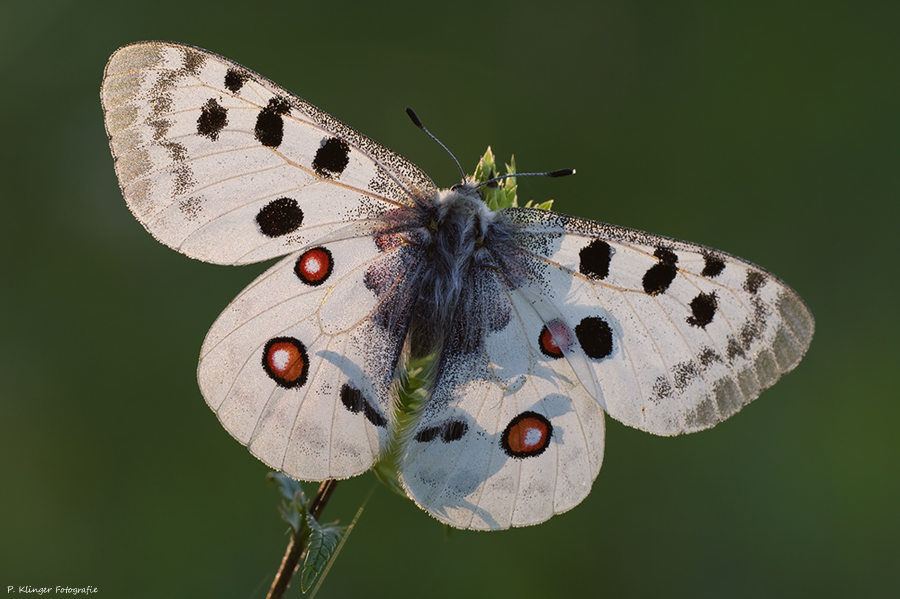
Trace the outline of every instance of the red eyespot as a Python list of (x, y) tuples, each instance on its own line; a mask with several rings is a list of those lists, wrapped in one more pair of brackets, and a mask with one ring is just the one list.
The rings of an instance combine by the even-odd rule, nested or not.
[(264, 349), (262, 360), (263, 367), (267, 374), (281, 387), (290, 388), (297, 386), (302, 386), (306, 383), (309, 367), (309, 361), (305, 346), (297, 339), (290, 337), (277, 337), (268, 341)]
[(572, 336), (571, 331), (564, 323), (558, 320), (554, 320), (544, 326), (539, 335), (538, 343), (540, 351), (545, 355), (552, 358), (560, 358), (564, 356), (563, 349), (567, 350), (571, 345)]
[(298, 259), (295, 266), (295, 274), (305, 283), (312, 286), (316, 286), (325, 282), (329, 277), (333, 270), (333, 259), (330, 251), (323, 247), (317, 247), (304, 252)]
[(501, 440), (501, 446), (508, 455), (515, 458), (525, 458), (537, 456), (544, 452), (549, 445), (552, 435), (552, 426), (549, 420), (542, 415), (530, 411), (526, 411), (512, 419), (504, 431)]

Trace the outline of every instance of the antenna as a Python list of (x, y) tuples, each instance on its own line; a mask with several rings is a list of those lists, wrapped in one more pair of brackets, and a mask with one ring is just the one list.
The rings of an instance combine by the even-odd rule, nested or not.
[(577, 172), (573, 169), (562, 169), (558, 170), (545, 172), (517, 173), (502, 175), (494, 177), (477, 185), (476, 187), (493, 184), (501, 180), (513, 177), (534, 176), (542, 176), (554, 178), (572, 175)]
[(449, 149), (438, 139), (426, 129), (416, 114), (411, 108), (407, 108), (406, 111), (413, 123), (424, 132), (442, 148), (452, 158), (459, 170), (463, 182), (465, 182), (465, 173), (458, 161)]
[[(560, 169), (558, 170), (543, 172), (519, 173), (502, 175), (494, 177), (477, 185), (476, 188), (486, 185), (490, 185), (504, 179), (512, 177), (535, 176), (542, 176), (554, 178), (572, 175), (576, 172), (574, 169)], [(466, 178), (465, 173), (457, 159), (445, 145), (425, 128), (421, 121), (416, 114), (411, 108), (407, 108), (406, 112), (414, 124), (424, 132), (433, 140), (452, 158), (460, 172), (462, 181), (465, 182)]]

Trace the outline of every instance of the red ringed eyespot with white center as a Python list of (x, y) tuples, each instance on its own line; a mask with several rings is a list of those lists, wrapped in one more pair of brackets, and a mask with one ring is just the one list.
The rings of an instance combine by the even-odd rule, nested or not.
[(331, 252), (327, 249), (323, 247), (318, 247), (308, 250), (300, 255), (295, 265), (295, 273), (301, 281), (309, 285), (314, 286), (320, 285), (326, 281), (332, 273), (334, 264)]
[(562, 322), (558, 320), (554, 320), (543, 327), (539, 335), (538, 343), (540, 351), (545, 355), (552, 358), (560, 358), (564, 355), (563, 351), (568, 350), (572, 343), (572, 337), (571, 330)]
[(262, 357), (262, 365), (267, 374), (281, 387), (288, 388), (304, 385), (307, 380), (309, 368), (309, 360), (305, 346), (298, 340), (292, 337), (276, 337), (268, 341), (265, 346)]
[(508, 424), (501, 437), (500, 444), (505, 453), (511, 457), (520, 459), (538, 456), (544, 452), (550, 444), (553, 428), (549, 420), (544, 416), (532, 411), (526, 411), (513, 418)]

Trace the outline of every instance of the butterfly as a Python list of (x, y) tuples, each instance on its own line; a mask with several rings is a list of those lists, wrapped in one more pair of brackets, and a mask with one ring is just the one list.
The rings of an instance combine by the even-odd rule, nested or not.
[[(442, 191), (415, 165), (249, 69), (208, 51), (179, 43), (141, 42), (116, 50), (106, 67), (101, 93), (107, 131), (122, 192), (133, 215), (160, 242), (195, 259), (234, 266), (285, 256), (240, 293), (213, 324), (202, 346), (198, 372), (200, 391), (227, 431), (269, 466), (299, 480), (343, 479), (365, 472), (386, 455), (393, 456), (404, 492), (435, 518), (456, 528), (490, 530), (537, 524), (582, 502), (598, 474), (604, 452), (604, 412), (622, 423), (661, 436), (704, 430), (730, 417), (799, 363), (811, 342), (815, 321), (801, 298), (778, 278), (747, 261), (708, 247), (535, 208), (490, 209), (482, 199), (486, 187), (468, 179)], [(411, 410), (400, 401), (401, 390), (413, 364), (430, 364), (422, 374), (424, 394)]]

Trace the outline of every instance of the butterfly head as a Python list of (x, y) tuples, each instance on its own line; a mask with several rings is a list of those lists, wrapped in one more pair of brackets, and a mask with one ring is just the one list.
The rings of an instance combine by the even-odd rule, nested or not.
[(435, 204), (438, 223), (461, 225), (466, 229), (473, 228), (483, 233), (494, 219), (496, 213), (489, 209), (483, 200), (482, 193), (479, 185), (471, 179), (467, 179), (461, 183), (454, 185), (449, 189), (441, 191), (437, 196)]

